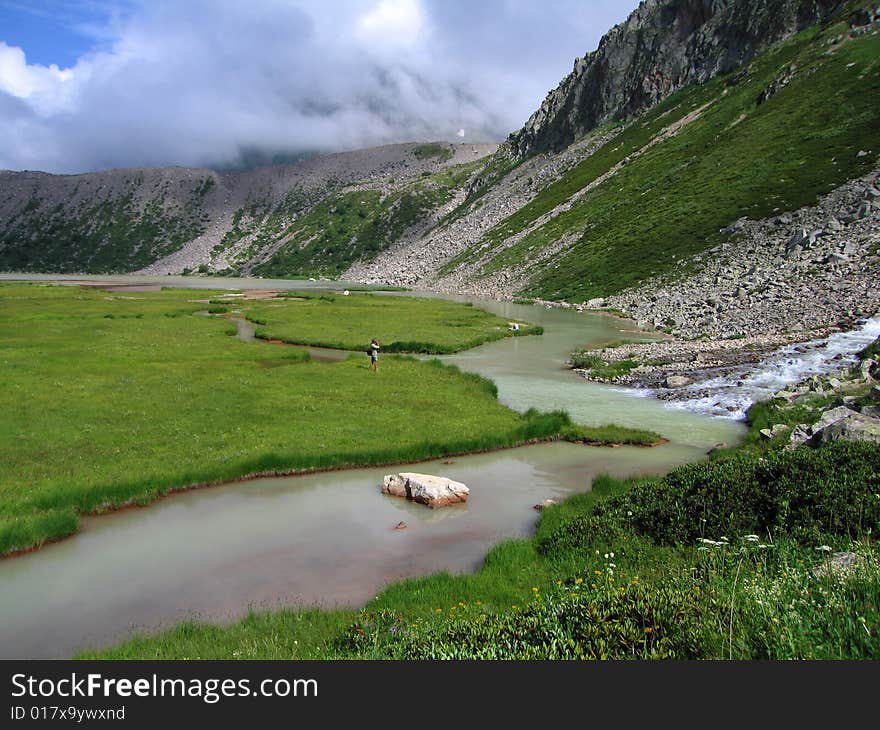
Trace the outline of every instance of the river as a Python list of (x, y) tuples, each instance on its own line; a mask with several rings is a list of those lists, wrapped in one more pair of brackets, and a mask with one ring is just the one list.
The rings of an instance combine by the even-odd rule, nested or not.
[[(177, 494), (148, 506), (84, 519), (81, 533), (26, 555), (0, 561), (0, 658), (63, 658), (85, 648), (107, 646), (140, 631), (154, 631), (189, 617), (221, 622), (238, 619), (250, 609), (272, 609), (285, 605), (356, 606), (364, 603), (390, 581), (439, 571), (474, 571), (490, 547), (502, 539), (530, 535), (537, 518), (534, 503), (588, 490), (595, 474), (656, 474), (702, 457), (714, 443), (736, 443), (745, 430), (741, 423), (668, 407), (663, 402), (584, 381), (565, 368), (568, 353), (580, 346), (595, 346), (635, 335), (631, 323), (613, 317), (493, 301), (473, 303), (513, 321), (530, 321), (544, 326), (544, 336), (509, 338), (442, 359), (495, 380), (501, 402), (515, 409), (567, 410), (575, 421), (587, 425), (613, 423), (658, 431), (670, 442), (655, 448), (605, 448), (556, 443), (391, 468), (346, 470), (306, 476), (255, 480)], [(444, 474), (472, 488), (468, 504), (436, 511), (380, 494), (381, 476), (394, 470)], [(343, 287), (344, 283), (130, 276), (126, 277), (71, 277), (88, 284), (108, 280), (120, 285), (293, 289)], [(402, 520), (407, 529), (393, 529)]]

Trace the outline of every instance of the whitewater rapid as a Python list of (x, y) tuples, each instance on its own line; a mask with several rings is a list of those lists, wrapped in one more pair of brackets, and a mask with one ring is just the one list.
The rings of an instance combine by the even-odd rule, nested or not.
[[(743, 420), (747, 410), (753, 403), (769, 398), (776, 392), (814, 375), (823, 376), (840, 372), (858, 362), (857, 354), (880, 336), (880, 316), (875, 316), (851, 331), (835, 333), (825, 338), (784, 346), (768, 354), (756, 365), (724, 369), (723, 373), (707, 371), (705, 377), (677, 390), (675, 400), (666, 401), (667, 408), (691, 411), (728, 419)], [(622, 390), (635, 396), (648, 397), (659, 393), (648, 389), (631, 388)], [(671, 391), (661, 388), (660, 396)]]

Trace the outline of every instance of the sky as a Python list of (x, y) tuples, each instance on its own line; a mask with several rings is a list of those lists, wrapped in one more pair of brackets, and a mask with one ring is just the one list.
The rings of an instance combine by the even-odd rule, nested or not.
[(571, 68), (575, 59), (595, 49), (602, 35), (636, 8), (639, 0), (0, 0), (0, 169), (75, 173), (117, 167), (168, 165), (234, 167), (244, 161), (413, 141), (487, 142), (501, 140), (520, 127)]

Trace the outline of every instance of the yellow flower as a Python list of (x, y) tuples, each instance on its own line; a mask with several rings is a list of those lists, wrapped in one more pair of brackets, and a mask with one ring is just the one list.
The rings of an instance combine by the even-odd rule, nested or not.
[(534, 592), (538, 592), (538, 587), (533, 587), (532, 590)]
[(561, 580), (557, 580), (556, 583), (557, 586), (561, 586), (562, 585), (562, 581)]
[(482, 602), (478, 600), (478, 601), (475, 602), (476, 605), (482, 605)]
[(653, 628), (651, 627), (645, 627), (644, 629), (644, 633), (648, 634), (653, 632)]
[(594, 583), (592, 583), (591, 586), (593, 589), (597, 588), (597, 585)]
[(435, 613), (442, 613), (442, 609), (441, 608), (437, 608), (436, 610), (435, 608)]
[(583, 580), (581, 577), (577, 577), (575, 581), (578, 585), (579, 584), (583, 582)]

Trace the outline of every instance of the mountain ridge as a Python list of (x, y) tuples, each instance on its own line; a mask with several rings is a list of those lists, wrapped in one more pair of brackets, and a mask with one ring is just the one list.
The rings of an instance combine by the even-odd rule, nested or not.
[(847, 3), (833, 0), (646, 0), (624, 21), (604, 35), (595, 51), (575, 60), (573, 69), (547, 97), (522, 128), (509, 136), (506, 145), (514, 156), (521, 158), (543, 151), (559, 151), (604, 122), (626, 118), (645, 110), (685, 85), (704, 82), (741, 66), (766, 47), (842, 11)]

